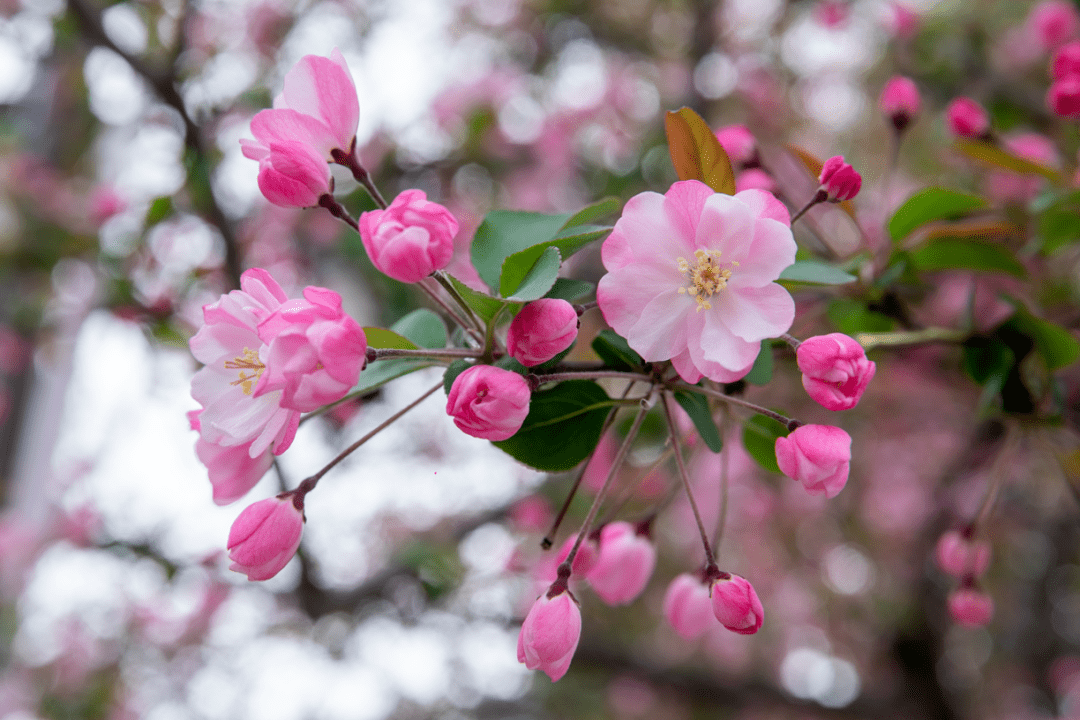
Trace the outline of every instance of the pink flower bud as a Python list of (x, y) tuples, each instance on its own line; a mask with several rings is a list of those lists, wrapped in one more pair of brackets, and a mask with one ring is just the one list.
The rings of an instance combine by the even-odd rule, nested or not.
[(898, 132), (903, 131), (912, 120), (918, 115), (921, 105), (921, 96), (915, 83), (909, 78), (897, 75), (889, 79), (884, 86), (879, 101), (879, 106), (881, 110), (891, 121)]
[(233, 523), (228, 538), (229, 557), (232, 562), (230, 569), (247, 574), (249, 580), (266, 580), (277, 574), (292, 558), (299, 546), (304, 524), (303, 510), (295, 505), (295, 494), (289, 493), (259, 501), (245, 508)]
[(861, 175), (849, 164), (845, 162), (843, 156), (835, 156), (825, 161), (819, 179), (821, 186), (827, 193), (829, 202), (840, 202), (852, 199), (857, 195), (861, 187)]
[(989, 544), (985, 542), (966, 537), (960, 532), (953, 530), (942, 535), (936, 547), (936, 559), (939, 566), (943, 571), (957, 578), (982, 576), (990, 563), (991, 551)]
[(1067, 0), (1045, 0), (1033, 8), (1028, 17), (1027, 23), (1035, 38), (1041, 44), (1044, 51), (1056, 48), (1065, 42), (1076, 37), (1080, 31), (1080, 18), (1075, 7)]
[(330, 193), (331, 177), (328, 165), (311, 146), (295, 141), (271, 142), (266, 152), (259, 160), (258, 185), (264, 196), (273, 204), (284, 207), (311, 207), (317, 205), (321, 196)]
[(446, 411), (454, 420), (455, 425), (465, 433), (474, 437), (495, 441), (508, 439), (518, 431), (528, 414), (531, 395), (527, 381), (519, 374), (488, 365), (476, 365), (464, 371), (455, 378), (448, 396)]
[(684, 573), (678, 576), (671, 582), (665, 595), (663, 607), (665, 618), (680, 636), (688, 640), (698, 637), (711, 627), (715, 621), (709, 585), (695, 575)]
[(828, 335), (812, 337), (800, 343), (796, 352), (798, 366), (803, 375), (803, 384), (810, 397), (827, 409), (834, 411), (850, 409), (857, 404), (876, 370), (875, 363), (868, 360), (862, 347), (857, 341), (841, 333), (833, 333)]
[(313, 55), (304, 56), (285, 76), (281, 95), (274, 99), (274, 107), (292, 109), (317, 120), (325, 127), (325, 137), (320, 140), (320, 151), (327, 152), (335, 148), (348, 153), (352, 153), (359, 119), (359, 103), (355, 85), (343, 56), (338, 49), (334, 48), (329, 58)]
[(738, 173), (736, 177), (736, 191), (740, 192), (753, 189), (762, 190), (775, 193), (776, 189), (776, 182), (770, 175), (760, 168), (751, 168)]
[(517, 650), (518, 661), (524, 663), (529, 670), (539, 669), (548, 674), (552, 681), (557, 681), (566, 673), (578, 644), (581, 631), (581, 614), (576, 601), (565, 587), (558, 589), (553, 585), (550, 591), (536, 600), (525, 619), (519, 635)]
[(1055, 53), (1052, 59), (1050, 67), (1050, 73), (1053, 79), (1060, 80), (1073, 75), (1080, 75), (1080, 41), (1074, 41), (1061, 46)]
[(654, 569), (656, 561), (656, 551), (649, 539), (636, 531), (632, 524), (620, 521), (607, 524), (601, 529), (599, 556), (587, 578), (593, 589), (604, 602), (610, 605), (625, 605), (633, 601), (644, 589)]
[(365, 248), (371, 261), (381, 272), (401, 282), (415, 283), (449, 264), (453, 254), (453, 240), (458, 230), (458, 224), (452, 213), (442, 205), (428, 201), (423, 191), (414, 189), (401, 192), (385, 210), (375, 210), (363, 213), (359, 220), (359, 231)]
[(748, 164), (753, 160), (757, 152), (755, 138), (745, 125), (736, 124), (718, 128), (715, 133), (717, 138), (730, 160), (735, 169)]
[(531, 367), (544, 363), (572, 345), (577, 335), (579, 322), (577, 313), (572, 305), (564, 299), (542, 298), (525, 305), (512, 321), (507, 334), (507, 352), (524, 366)]
[(948, 597), (947, 603), (949, 612), (954, 621), (969, 627), (979, 627), (988, 624), (993, 615), (993, 601), (988, 595), (973, 587), (963, 587), (953, 591)]
[(838, 427), (819, 425), (802, 425), (785, 437), (777, 438), (775, 445), (776, 459), (781, 470), (785, 475), (801, 482), (810, 495), (823, 494), (830, 499), (842, 490), (848, 479), (851, 455), (851, 436)]
[(729, 630), (741, 634), (755, 634), (763, 624), (763, 610), (759, 597), (751, 584), (741, 576), (724, 573), (729, 576), (715, 580), (711, 590), (713, 612), (717, 620)]
[[(594, 566), (599, 555), (599, 544), (594, 537), (586, 536), (579, 547), (571, 567), (573, 577), (586, 578)], [(556, 558), (556, 566), (565, 561), (577, 538), (576, 533), (568, 537), (561, 548)]]
[(1080, 76), (1073, 75), (1053, 82), (1048, 91), (1046, 100), (1047, 104), (1054, 113), (1059, 116), (1072, 119), (1080, 119)]
[(988, 115), (981, 105), (968, 97), (958, 97), (951, 101), (946, 110), (946, 118), (949, 129), (955, 135), (963, 138), (974, 139), (986, 136), (990, 127)]
[(343, 311), (341, 297), (335, 292), (322, 287), (309, 286), (303, 290), (304, 298), (288, 300), (258, 324), (259, 338), (268, 346), (266, 367), (255, 387), (255, 396), (282, 390), (281, 406), (303, 412), (311, 411), (342, 398), (355, 384), (366, 361), (367, 342), (363, 330), (357, 322)]

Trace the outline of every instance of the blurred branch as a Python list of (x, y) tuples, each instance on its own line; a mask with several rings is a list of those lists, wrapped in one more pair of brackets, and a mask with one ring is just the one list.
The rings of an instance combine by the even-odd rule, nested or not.
[[(172, 51), (169, 65), (164, 68), (154, 68), (144, 59), (130, 54), (119, 47), (108, 35), (103, 24), (100, 10), (85, 0), (67, 0), (68, 9), (77, 20), (86, 38), (91, 44), (107, 48), (125, 60), (135, 72), (149, 84), (162, 101), (178, 113), (184, 125), (185, 145), (199, 165), (209, 168), (209, 156), (199, 127), (190, 116), (183, 99), (176, 86), (176, 62), (182, 53), (186, 35), (182, 27), (179, 32), (177, 46)], [(232, 227), (217, 202), (210, 184), (209, 171), (201, 178), (188, 168), (187, 183), (193, 198), (202, 198), (202, 211), (208, 221), (218, 229), (225, 243), (227, 272), (233, 287), (239, 287), (241, 268), (238, 246)], [(180, 22), (186, 24), (186, 3)], [(197, 187), (197, 183), (205, 183), (206, 187)]]

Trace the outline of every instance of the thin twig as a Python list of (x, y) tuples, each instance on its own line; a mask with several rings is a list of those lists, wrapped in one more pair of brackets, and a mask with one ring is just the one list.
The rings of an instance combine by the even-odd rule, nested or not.
[(679, 474), (688, 500), (697, 524), (704, 549), (707, 569), (715, 566), (715, 559), (696, 501), (695, 501), (676, 434), (676, 426), (668, 397), (668, 392), (661, 392), (661, 401), (664, 408)]

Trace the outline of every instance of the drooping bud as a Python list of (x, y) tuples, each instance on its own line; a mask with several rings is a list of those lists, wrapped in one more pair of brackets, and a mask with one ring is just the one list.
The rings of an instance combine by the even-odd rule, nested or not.
[(857, 341), (842, 333), (832, 333), (827, 335), (811, 337), (799, 344), (796, 354), (798, 367), (803, 374), (803, 384), (810, 397), (827, 409), (834, 411), (850, 409), (857, 404), (876, 371), (875, 363), (868, 360), (862, 347)]
[(974, 587), (962, 587), (953, 591), (948, 597), (947, 603), (949, 612), (954, 621), (969, 627), (980, 627), (988, 624), (993, 615), (994, 607), (992, 597)]
[(1050, 74), (1053, 79), (1060, 80), (1070, 76), (1080, 75), (1080, 41), (1073, 41), (1062, 46), (1055, 52), (1050, 65)]
[(1072, 75), (1056, 81), (1049, 88), (1046, 101), (1048, 106), (1056, 115), (1071, 119), (1080, 119), (1080, 76)]
[[(594, 566), (599, 555), (599, 547), (596, 537), (586, 536), (579, 546), (571, 566), (572, 575), (582, 579), (588, 575)], [(556, 557), (558, 565), (564, 562), (568, 556), (577, 538), (576, 532), (567, 538)]]
[(825, 161), (819, 176), (820, 188), (825, 191), (829, 202), (840, 202), (852, 199), (856, 196), (861, 188), (861, 175), (849, 164), (845, 162), (843, 156), (835, 156)]
[(671, 582), (665, 595), (663, 609), (665, 617), (669, 623), (681, 637), (688, 640), (699, 636), (711, 627), (716, 620), (710, 595), (710, 586), (699, 577), (688, 573), (682, 573)]
[(958, 531), (952, 530), (942, 535), (936, 547), (936, 559), (939, 566), (944, 572), (958, 578), (981, 576), (990, 564), (991, 550), (988, 543), (969, 537)]
[(284, 568), (299, 547), (304, 524), (303, 512), (294, 502), (295, 493), (286, 493), (279, 496), (257, 502), (245, 508), (233, 523), (228, 538), (229, 557), (232, 562), (229, 569), (247, 574), (248, 580), (267, 580)]
[(751, 584), (741, 576), (723, 573), (728, 576), (714, 580), (712, 587), (712, 607), (716, 619), (729, 630), (741, 634), (754, 634), (761, 628), (763, 621), (763, 609), (759, 597)]
[(527, 381), (520, 374), (488, 365), (476, 365), (464, 371), (455, 378), (447, 399), (446, 411), (454, 420), (455, 425), (469, 436), (495, 441), (506, 440), (518, 431), (528, 414), (531, 395)]
[(606, 524), (600, 532), (599, 555), (587, 578), (593, 589), (604, 602), (610, 605), (628, 605), (643, 591), (655, 568), (656, 554), (654, 546), (645, 534), (639, 532), (629, 523), (620, 521)]
[(576, 601), (567, 588), (556, 581), (548, 592), (536, 600), (522, 624), (518, 639), (517, 652), (518, 661), (524, 663), (529, 670), (539, 669), (547, 674), (553, 682), (559, 680), (567, 671), (580, 639), (581, 629), (581, 614)]
[(848, 433), (837, 427), (821, 425), (802, 425), (785, 437), (777, 438), (775, 445), (777, 463), (784, 474), (802, 483), (809, 494), (814, 495), (823, 494), (830, 499), (842, 490), (848, 479), (851, 455), (851, 438)]

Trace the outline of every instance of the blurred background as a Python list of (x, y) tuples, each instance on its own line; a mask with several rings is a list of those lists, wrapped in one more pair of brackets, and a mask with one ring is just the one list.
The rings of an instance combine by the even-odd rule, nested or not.
[[(478, 283), (467, 254), (474, 229), (493, 207), (569, 213), (601, 197), (666, 190), (675, 179), (663, 131), (663, 111), (690, 105), (716, 127), (744, 123), (755, 136), (766, 181), (791, 208), (803, 205), (817, 185), (803, 158), (844, 154), (865, 179), (853, 209), (819, 207), (797, 228), (799, 242), (836, 261), (887, 250), (883, 224), (896, 206), (919, 187), (936, 184), (985, 194), (1021, 257), (1049, 204), (1046, 180), (978, 168), (953, 149), (942, 112), (955, 95), (971, 95), (987, 105), (1002, 140), (1038, 133), (1039, 162), (1065, 173), (1076, 168), (1077, 128), (1054, 118), (1043, 104), (1051, 50), (1033, 3), (1019, 1), (749, 0), (0, 0), (0, 718), (296, 719), (471, 718), (1080, 718), (1080, 539), (1074, 367), (1052, 379), (1023, 374), (1024, 387), (1058, 388), (1055, 421), (988, 399), (952, 344), (877, 351), (878, 375), (859, 407), (836, 420), (855, 438), (851, 480), (838, 499), (815, 498), (752, 461), (731, 418), (724, 459), (695, 446), (690, 467), (709, 522), (716, 524), (720, 462), (726, 463), (732, 491), (720, 567), (751, 579), (766, 608), (764, 630), (746, 638), (718, 628), (697, 641), (682, 641), (662, 619), (666, 583), (701, 562), (689, 509), (677, 500), (656, 521), (659, 566), (643, 597), (627, 608), (607, 608), (583, 588), (584, 635), (568, 675), (556, 684), (516, 662), (519, 623), (539, 591), (532, 578), (548, 559), (538, 544), (571, 479), (527, 470), (488, 443), (458, 433), (435, 396), (332, 471), (309, 498), (302, 554), (271, 582), (253, 583), (228, 570), (223, 546), (239, 506), (215, 507), (185, 413), (194, 409), (188, 340), (201, 323), (201, 307), (234, 286), (242, 268), (266, 267), (291, 296), (310, 283), (336, 289), (360, 324), (386, 327), (427, 300), (373, 270), (355, 233), (322, 211), (278, 208), (264, 201), (238, 142), (302, 55), (342, 50), (360, 97), (359, 154), (387, 198), (413, 187), (451, 208), (462, 225), (451, 273)], [(1023, 277), (946, 270), (797, 295), (796, 337), (834, 331), (997, 327), (1021, 304), (1074, 333), (1080, 318), (1077, 214), (1064, 208), (1065, 240)], [(439, 378), (431, 368), (397, 381), (302, 426), (293, 447), (252, 493), (253, 500), (290, 488)], [(983, 587), (997, 607), (988, 627), (964, 628), (949, 618), (945, 598), (957, 583), (933, 563), (939, 535), (972, 521), (990, 491), (997, 493), (979, 533), (994, 549)], [(654, 461), (661, 432), (648, 426), (624, 473), (630, 518), (647, 513), (673, 481)], [(924, 101), (891, 168), (892, 127), (876, 106), (882, 84), (896, 72), (915, 79)], [(747, 397), (823, 421), (822, 410), (804, 401), (792, 354), (778, 349), (776, 377)], [(577, 526), (617, 441), (617, 432), (602, 447), (556, 546)], [(335, 166), (337, 195), (355, 215), (374, 206), (348, 173)], [(597, 248), (574, 257), (574, 274), (595, 281), (602, 271)], [(586, 336), (603, 326), (594, 312), (583, 319)]]

